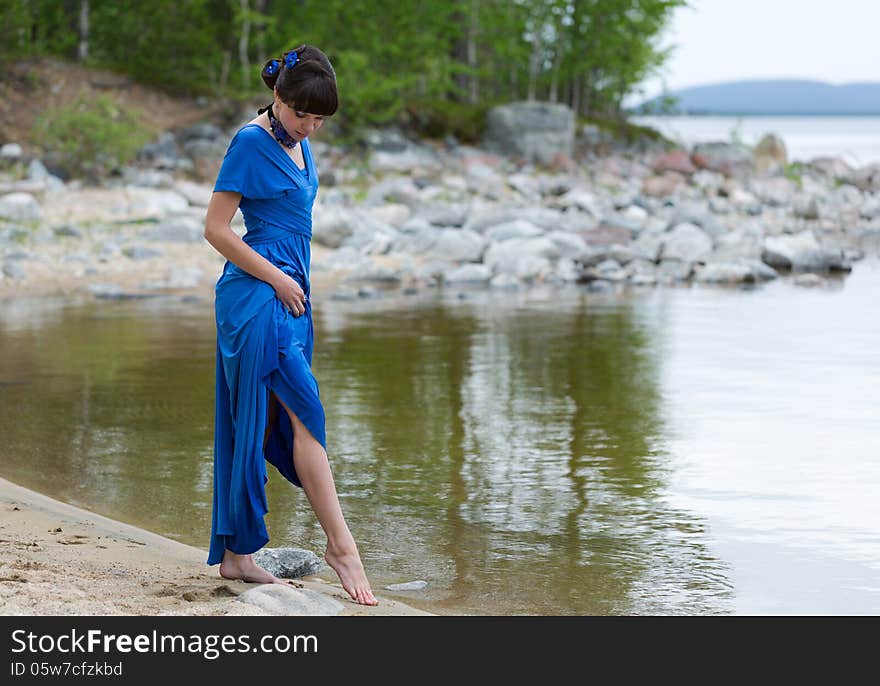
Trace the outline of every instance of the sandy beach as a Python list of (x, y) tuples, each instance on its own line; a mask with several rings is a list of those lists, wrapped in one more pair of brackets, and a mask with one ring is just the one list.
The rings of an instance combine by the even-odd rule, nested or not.
[[(53, 499), (0, 477), (0, 615), (152, 615), (263, 615), (278, 614), (238, 599), (241, 594), (262, 585), (220, 578), (218, 566), (206, 566), (206, 551)], [(341, 603), (344, 609), (338, 615), (427, 615), (432, 614), (381, 596), (374, 587), (380, 605), (371, 607), (355, 604), (339, 584), (330, 584), (317, 577), (305, 577), (295, 582), (297, 588), (313, 591)]]

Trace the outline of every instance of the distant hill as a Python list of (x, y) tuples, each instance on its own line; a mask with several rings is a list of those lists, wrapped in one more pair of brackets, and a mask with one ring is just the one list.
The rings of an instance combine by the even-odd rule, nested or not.
[[(838, 85), (809, 80), (749, 80), (705, 85), (678, 90), (649, 100), (633, 108), (633, 112), (640, 114), (664, 113), (679, 114), (750, 115), (880, 115), (880, 82), (853, 83)], [(664, 99), (674, 98), (678, 101), (663, 113)]]

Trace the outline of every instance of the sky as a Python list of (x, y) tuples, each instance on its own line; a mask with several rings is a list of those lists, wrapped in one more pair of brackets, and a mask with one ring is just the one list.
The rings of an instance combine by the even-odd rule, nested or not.
[(804, 78), (821, 80), (837, 84), (858, 81), (880, 81), (880, 0), (688, 0), (689, 7), (678, 8), (658, 44), (677, 46), (658, 77), (643, 83), (644, 97), (652, 97), (663, 90), (664, 79), (668, 90), (725, 81), (759, 78)]

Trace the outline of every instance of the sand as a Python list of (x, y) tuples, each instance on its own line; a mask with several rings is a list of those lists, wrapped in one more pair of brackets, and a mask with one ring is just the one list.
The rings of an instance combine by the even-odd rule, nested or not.
[[(268, 615), (266, 611), (237, 599), (237, 595), (261, 585), (222, 579), (218, 567), (206, 565), (206, 551), (50, 498), (0, 477), (0, 615), (101, 615)], [(373, 588), (380, 605), (372, 607), (356, 604), (342, 588), (317, 577), (305, 577), (295, 582), (299, 587), (327, 595), (345, 606), (340, 615), (427, 615), (432, 614), (382, 596)]]

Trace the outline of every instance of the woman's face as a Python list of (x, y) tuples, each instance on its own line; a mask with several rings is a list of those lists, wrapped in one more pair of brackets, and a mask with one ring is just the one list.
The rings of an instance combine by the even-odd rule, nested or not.
[(297, 140), (302, 140), (317, 130), (322, 126), (324, 119), (324, 115), (316, 115), (296, 110), (284, 103), (279, 97), (276, 90), (275, 95), (275, 103), (273, 109), (276, 116), (281, 122), (286, 131)]

